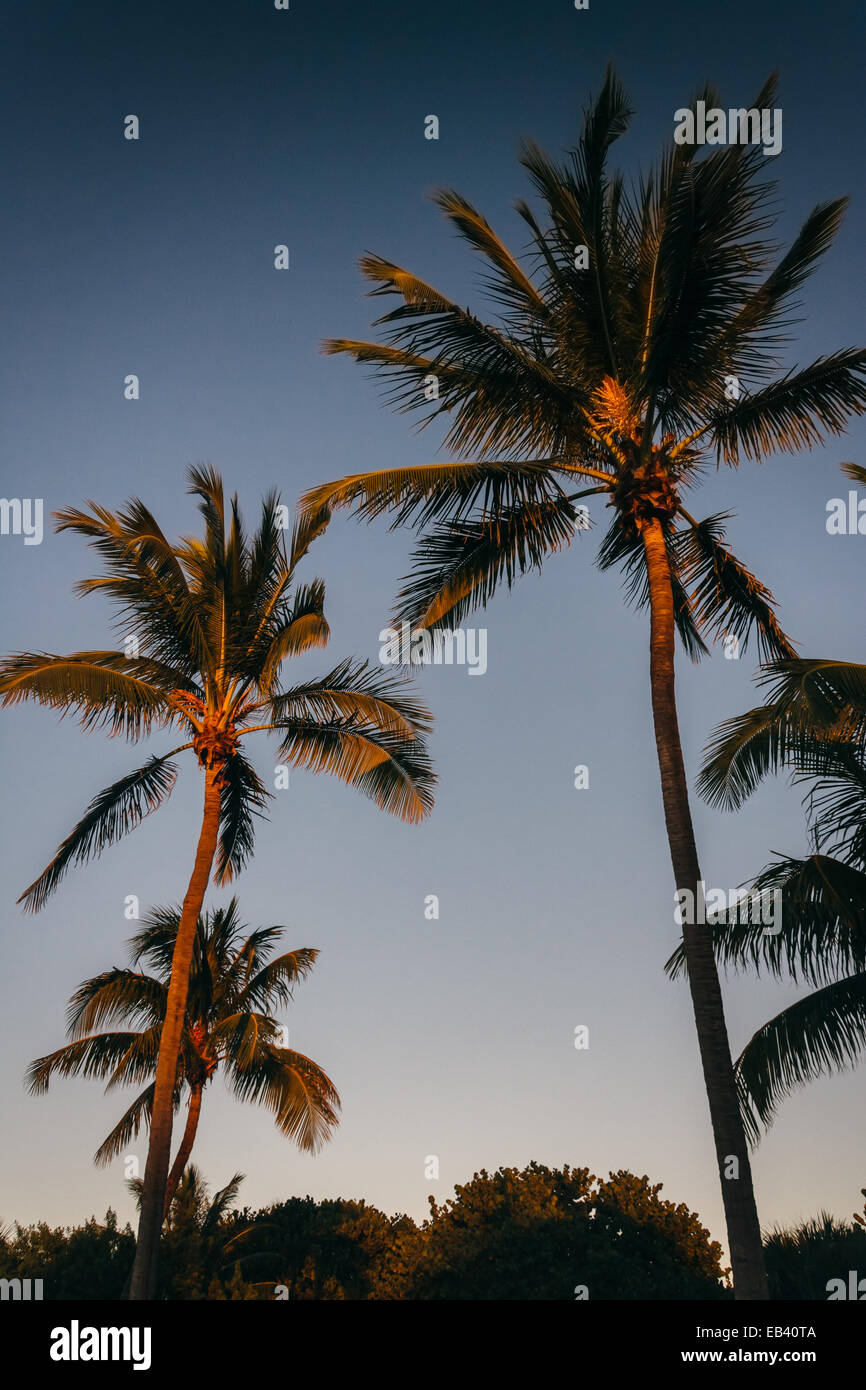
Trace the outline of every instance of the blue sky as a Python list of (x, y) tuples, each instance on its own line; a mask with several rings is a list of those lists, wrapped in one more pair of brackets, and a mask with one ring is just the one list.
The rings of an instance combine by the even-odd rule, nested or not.
[[(791, 362), (802, 363), (862, 339), (862, 84), (853, 5), (729, 4), (701, 17), (683, 0), (661, 6), (593, 0), (585, 13), (564, 2), (362, 6), (294, 0), (291, 9), (194, 1), (183, 6), (14, 6), (3, 99), (6, 222), (1, 363), (3, 495), (44, 497), (45, 509), (141, 495), (171, 534), (195, 525), (183, 475), (188, 463), (209, 459), (250, 511), (272, 485), (292, 504), (305, 487), (349, 471), (442, 457), (439, 438), (390, 413), (362, 369), (319, 353), (325, 336), (367, 336), (372, 316), (355, 263), (366, 249), (396, 259), (465, 303), (478, 303), (477, 264), (426, 197), (439, 184), (463, 191), (516, 249), (525, 241), (512, 201), (529, 193), (516, 153), (526, 134), (556, 154), (578, 137), (581, 111), (612, 58), (638, 111), (615, 161), (636, 174), (672, 133), (675, 111), (709, 78), (729, 105), (748, 105), (770, 69), (780, 69), (785, 148), (771, 170), (779, 180), (779, 240), (787, 243), (816, 201), (855, 194), (839, 241), (809, 284)], [(662, 974), (676, 935), (649, 706), (647, 619), (625, 607), (619, 576), (595, 569), (596, 529), (471, 621), (488, 629), (488, 672), (477, 680), (458, 667), (426, 668), (417, 681), (436, 716), (437, 808), (423, 828), (401, 825), (340, 784), (298, 773), (279, 794), (237, 891), (245, 921), (287, 924), (287, 945), (319, 947), (322, 956), (287, 1018), (292, 1044), (324, 1065), (343, 1096), (343, 1125), (321, 1156), (300, 1157), (263, 1114), (228, 1099), (219, 1081), (207, 1098), (196, 1158), (213, 1185), (244, 1170), (243, 1201), (255, 1205), (297, 1194), (354, 1196), (419, 1218), (476, 1169), (536, 1161), (645, 1172), (725, 1238), (712, 1143), (687, 990)], [(179, 900), (189, 875), (201, 792), (190, 764), (166, 807), (98, 862), (72, 873), (36, 919), (14, 905), (94, 793), (137, 761), (138, 752), (29, 707), (4, 713), (2, 1054), (3, 1220), (73, 1222), (112, 1206), (131, 1217), (121, 1164), (97, 1171), (89, 1160), (122, 1105), (90, 1081), (65, 1082), (32, 1100), (21, 1082), (28, 1061), (62, 1043), (65, 1003), (80, 980), (124, 959), (126, 895), (154, 905)], [(696, 509), (737, 511), (730, 542), (776, 594), (783, 623), (806, 655), (862, 660), (863, 538), (827, 536), (825, 503), (849, 490), (838, 461), (863, 459), (863, 424), (828, 448), (708, 477)], [(860, 1206), (864, 1072), (818, 1083), (787, 1102), (753, 1162), (763, 1225)], [(71, 589), (95, 564), (80, 540), (47, 532), (40, 547), (1, 537), (2, 649), (71, 649), (105, 645), (107, 611)], [(303, 574), (325, 577), (332, 645), (297, 669), (321, 672), (348, 653), (374, 659), (408, 553), (409, 536), (339, 518), (311, 553)], [(806, 842), (798, 793), (781, 782), (765, 787), (736, 817), (693, 806), (706, 881), (727, 888)], [(754, 654), (732, 663), (719, 651), (695, 669), (679, 658), (680, 720), (691, 779), (713, 724), (753, 703)], [(724, 988), (733, 1048), (795, 994), (785, 987), (736, 976)], [(275, 244), (290, 246), (291, 270), (273, 270)], [(140, 141), (122, 139), (126, 114), (140, 116)], [(260, 744), (256, 766), (270, 776), (276, 750)], [(123, 400), (126, 374), (140, 376), (141, 399)], [(590, 766), (590, 789), (574, 790), (575, 764)], [(440, 140), (424, 140), (424, 117), (439, 115)], [(590, 1026), (590, 1050), (574, 1050), (576, 1025)], [(440, 896), (439, 921), (425, 920), (424, 897)], [(440, 1181), (424, 1178), (426, 1156), (439, 1156)]]

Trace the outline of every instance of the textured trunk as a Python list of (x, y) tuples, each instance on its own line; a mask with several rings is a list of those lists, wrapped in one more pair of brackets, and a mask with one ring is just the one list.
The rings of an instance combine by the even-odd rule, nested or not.
[[(755, 1203), (747, 1145), (738, 1103), (717, 968), (707, 926), (683, 924), (683, 938), (691, 995), (719, 1168), (736, 1299), (766, 1300), (768, 1293), (759, 1222)], [(700, 901), (701, 877), (692, 824), (676, 709), (674, 662), (674, 607), (669, 563), (661, 522), (653, 518), (642, 532), (648, 572), (651, 619), (650, 664), (652, 706), (666, 826), (677, 890), (690, 889), (695, 905)]]
[(194, 867), (183, 905), (173, 956), (165, 1019), (160, 1040), (147, 1162), (145, 1170), (137, 1243), (129, 1294), (130, 1300), (147, 1300), (155, 1296), (159, 1244), (162, 1225), (171, 1145), (173, 1101), (177, 1066), (184, 1021), (195, 932), (210, 877), (219, 831), (220, 795), (218, 784), (219, 769), (205, 769), (204, 811)]
[(170, 1206), (190, 1156), (196, 1136), (202, 1102), (203, 1088), (200, 1084), (191, 1089), (186, 1125), (180, 1145), (167, 1180), (163, 1216), (163, 1221), (168, 1215)]

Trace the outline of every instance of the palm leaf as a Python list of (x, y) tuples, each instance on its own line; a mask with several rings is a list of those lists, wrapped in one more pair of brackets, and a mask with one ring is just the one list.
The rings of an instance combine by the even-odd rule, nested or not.
[(111, 651), (83, 651), (66, 656), (26, 652), (13, 655), (0, 662), (0, 705), (7, 707), (31, 700), (65, 713), (74, 712), (85, 730), (106, 726), (111, 736), (121, 733), (134, 741), (150, 732), (153, 724), (167, 725), (175, 715), (166, 698), (169, 690), (179, 685), (176, 672), (153, 660), (127, 657), (122, 653)]
[(117, 515), (91, 501), (89, 513), (71, 507), (55, 514), (58, 532), (71, 530), (84, 535), (101, 556), (108, 574), (83, 581), (76, 586), (79, 594), (102, 593), (117, 602), (120, 619), (142, 633), (149, 655), (177, 669), (180, 677), (195, 679), (200, 671), (210, 668), (210, 656), (199, 616), (177, 551), (170, 545), (150, 512), (139, 499), (133, 498)]
[(496, 518), (441, 525), (424, 536), (415, 551), (413, 569), (399, 592), (395, 612), (398, 621), (407, 621), (414, 627), (432, 627), (446, 616), (458, 623), (473, 609), (484, 606), (503, 580), (510, 589), (517, 578), (533, 567), (540, 570), (545, 556), (570, 544), (574, 532), (575, 510), (569, 499), (561, 498), (502, 510)]
[(700, 630), (710, 630), (717, 635), (731, 635), (741, 641), (745, 651), (751, 632), (755, 631), (762, 659), (796, 658), (795, 649), (780, 627), (774, 611), (772, 593), (725, 547), (723, 523), (731, 514), (722, 512), (699, 523), (691, 522), (690, 529), (677, 533), (676, 540), (679, 579), (688, 591), (689, 609)]
[(480, 212), (456, 191), (443, 189), (433, 195), (433, 199), (469, 243), (484, 256), (495, 272), (487, 282), (492, 297), (500, 302), (506, 310), (517, 314), (520, 320), (546, 319), (549, 312), (545, 299)]
[(72, 996), (67, 1011), (67, 1027), (69, 1036), (74, 1038), (91, 1031), (108, 1022), (120, 1022), (149, 1026), (161, 1020), (164, 1015), (167, 991), (164, 983), (146, 974), (125, 969), (114, 968), (84, 982)]
[(780, 1101), (794, 1090), (821, 1076), (839, 1072), (856, 1065), (866, 1050), (866, 974), (860, 973), (836, 981), (810, 994), (784, 1010), (755, 1033), (737, 1060), (736, 1070), (741, 1092), (759, 1123), (765, 1126), (771, 1123)]
[(301, 948), (283, 954), (267, 963), (251, 977), (237, 996), (238, 1009), (266, 1009), (276, 1004), (285, 1005), (292, 1000), (294, 986), (308, 976), (319, 954), (318, 950), (311, 948)]
[(171, 759), (192, 745), (186, 744), (161, 757), (152, 756), (144, 766), (129, 773), (101, 792), (93, 799), (84, 815), (59, 847), (51, 863), (18, 899), (29, 913), (38, 911), (56, 888), (71, 864), (85, 862), (141, 823), (145, 816), (162, 804), (171, 792), (176, 780), (176, 768)]
[[(99, 1166), (105, 1166), (119, 1155), (137, 1137), (142, 1125), (149, 1127), (151, 1118), (155, 1083), (151, 1083), (134, 1100), (97, 1150), (94, 1156), (94, 1162)], [(130, 1184), (142, 1183), (142, 1179), (133, 1179)]]
[[(764, 926), (739, 921), (721, 922), (711, 925), (715, 958), (727, 968), (765, 970), (774, 976), (822, 984), (843, 972), (866, 970), (866, 872), (831, 856), (814, 854), (802, 860), (783, 856), (756, 877), (749, 890), (754, 902), (778, 889), (781, 893), (781, 931), (768, 932)], [(685, 953), (681, 942), (666, 964), (666, 971), (672, 979), (685, 973)]]
[(861, 741), (866, 733), (866, 666), (811, 658), (769, 662), (760, 683), (771, 688), (768, 703), (721, 723), (709, 743), (698, 784), (701, 795), (711, 804), (736, 809), (767, 774), (814, 751), (816, 737), (832, 735), (852, 741)]
[(433, 790), (436, 780), (424, 743), (420, 737), (409, 743), (403, 734), (397, 735), (351, 716), (326, 723), (319, 722), (304, 724), (296, 719), (274, 720), (269, 728), (284, 735), (279, 751), (280, 760), (315, 773), (325, 772), (353, 786), (374, 801), (380, 808), (410, 822), (418, 822), (429, 814), (433, 806)]
[(239, 1099), (263, 1104), (274, 1113), (276, 1123), (283, 1134), (296, 1142), (301, 1149), (308, 1152), (316, 1152), (329, 1137), (332, 1130), (338, 1122), (339, 1098), (329, 1078), (316, 1064), (302, 1054), (265, 1044), (248, 1067), (234, 1067), (232, 1074), (232, 1088)]
[(336, 507), (354, 507), (357, 516), (368, 520), (388, 511), (395, 511), (392, 527), (409, 524), (420, 527), (434, 520), (457, 519), (480, 507), (488, 514), (497, 515), (502, 509), (562, 494), (558, 485), (549, 475), (555, 460), (537, 460), (518, 464), (501, 460), (494, 461), (421, 465), (354, 475), (335, 483), (322, 485), (303, 494), (299, 505), (302, 516), (316, 517)]
[(31, 1094), (39, 1094), (48, 1090), (51, 1079), (55, 1076), (67, 1077), (76, 1076), (104, 1078), (112, 1072), (128, 1053), (129, 1049), (136, 1041), (138, 1034), (133, 1032), (110, 1032), (80, 1038), (31, 1063), (26, 1073), (26, 1083)]
[(271, 700), (270, 705), (271, 715), (280, 728), (287, 727), (294, 718), (306, 726), (314, 722), (336, 720), (358, 720), (404, 739), (414, 740), (432, 728), (432, 716), (422, 702), (408, 693), (411, 688), (407, 682), (382, 673), (367, 662), (345, 660), (320, 679), (291, 688)]
[(214, 876), (219, 886), (225, 886), (237, 875), (251, 856), (254, 845), (255, 819), (263, 816), (271, 794), (264, 785), (253, 767), (238, 747), (227, 757), (223, 766), (220, 790), (220, 828)]
[(742, 455), (758, 461), (779, 450), (790, 453), (824, 444), (827, 435), (839, 437), (845, 430), (850, 416), (866, 411), (866, 349), (851, 348), (823, 357), (798, 372), (792, 371), (770, 385), (711, 415), (709, 427), (719, 458), (736, 467)]

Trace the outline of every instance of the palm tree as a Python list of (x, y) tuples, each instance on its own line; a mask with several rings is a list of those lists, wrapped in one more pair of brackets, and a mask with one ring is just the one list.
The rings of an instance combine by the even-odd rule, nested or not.
[[(279, 925), (250, 931), (240, 921), (235, 897), (225, 906), (198, 918), (175, 1092), (176, 1110), (187, 1092), (187, 1121), (166, 1187), (163, 1213), (166, 1217), (195, 1143), (205, 1087), (222, 1065), (237, 1097), (269, 1106), (282, 1133), (305, 1151), (314, 1152), (328, 1139), (337, 1122), (338, 1094), (326, 1074), (311, 1059), (280, 1045), (282, 1030), (271, 1010), (291, 1001), (294, 986), (310, 972), (319, 952), (305, 947), (270, 959), (282, 929)], [(116, 1157), (150, 1120), (153, 1100), (153, 1080), (180, 918), (180, 909), (156, 909), (130, 943), (133, 969), (114, 968), (84, 982), (70, 1001), (67, 1020), (70, 1043), (31, 1063), (27, 1078), (31, 1094), (45, 1093), (54, 1074), (107, 1077), (107, 1091), (124, 1084), (148, 1082), (97, 1150), (94, 1161), (102, 1165)], [(135, 970), (144, 962), (155, 974)], [(113, 1025), (106, 1031), (93, 1031), (100, 1023)]]
[[(420, 428), (445, 416), (452, 461), (352, 475), (306, 492), (300, 510), (304, 525), (323, 526), (338, 506), (367, 519), (390, 511), (393, 525), (411, 524), (422, 533), (398, 601), (397, 618), (423, 628), (466, 615), (585, 530), (585, 497), (604, 496), (613, 515), (598, 556), (601, 567), (622, 566), (630, 599), (649, 609), (651, 698), (666, 825), (677, 888), (696, 890), (701, 878), (691, 819), (675, 703), (674, 630), (694, 660), (704, 654), (707, 634), (745, 643), (752, 631), (767, 657), (795, 654), (776, 619), (771, 594), (725, 545), (725, 513), (699, 521), (683, 506), (683, 496), (715, 458), (728, 464), (814, 446), (866, 408), (866, 349), (846, 349), (780, 376), (776, 355), (795, 293), (834, 239), (847, 200), (818, 205), (778, 264), (764, 233), (771, 222), (761, 147), (738, 145), (703, 149), (671, 143), (654, 170), (633, 189), (606, 169), (608, 148), (627, 128), (632, 113), (621, 84), (610, 69), (576, 147), (561, 164), (527, 141), (521, 159), (545, 208), (541, 222), (523, 200), (515, 205), (531, 236), (529, 256), (520, 263), (476, 208), (455, 191), (440, 191), (434, 199), (463, 238), (485, 258), (492, 324), (391, 261), (367, 254), (359, 262), (375, 296), (398, 295), (400, 304), (380, 318), (385, 341), (328, 340), (325, 351), (348, 354), (391, 381), (391, 401), (400, 411), (421, 411)], [(688, 973), (720, 1172), (738, 1162), (739, 1180), (722, 1180), (731, 1259), (739, 1298), (766, 1298), (766, 1281), (747, 1150), (738, 1108), (717, 971), (706, 933), (685, 926)], [(773, 107), (777, 83), (771, 77), (754, 101), (757, 108)], [(709, 88), (699, 94), (709, 107), (721, 103)]]
[[(771, 697), (761, 706), (722, 724), (711, 744), (699, 786), (711, 804), (737, 809), (767, 773), (788, 768), (795, 783), (810, 786), (804, 801), (811, 829), (812, 853), (802, 858), (780, 856), (757, 877), (751, 888), (751, 903), (776, 890), (781, 894), (781, 930), (768, 933), (763, 926), (723, 921), (712, 927), (717, 959), (736, 969), (752, 968), (817, 987), (759, 1028), (735, 1062), (745, 1128), (754, 1143), (774, 1119), (780, 1100), (810, 1080), (853, 1066), (866, 1054), (866, 666), (815, 659), (772, 662), (761, 678)], [(683, 966), (681, 949), (668, 962), (669, 973), (676, 974)]]
[[(191, 1163), (186, 1169), (166, 1213), (165, 1224), (169, 1270), (161, 1272), (171, 1291), (168, 1296), (177, 1299), (204, 1298), (210, 1296), (212, 1280), (227, 1268), (238, 1253), (238, 1242), (243, 1248), (255, 1229), (252, 1225), (233, 1223), (233, 1210), (245, 1173), (235, 1173), (226, 1185), (211, 1197), (208, 1185), (198, 1167)], [(140, 1208), (144, 1182), (140, 1179), (130, 1179), (126, 1185)]]
[(235, 496), (227, 508), (220, 476), (208, 466), (190, 469), (190, 492), (198, 497), (205, 535), (170, 543), (145, 505), (135, 497), (117, 513), (91, 502), (89, 512), (71, 508), (57, 513), (57, 529), (82, 533), (101, 555), (106, 573), (79, 583), (79, 592), (104, 594), (115, 603), (126, 637), (125, 650), (80, 651), (67, 656), (25, 652), (0, 661), (0, 700), (6, 706), (30, 699), (78, 717), (86, 731), (100, 727), (136, 742), (158, 729), (181, 729), (183, 742), (158, 754), (95, 796), (50, 863), (20, 899), (31, 912), (39, 909), (73, 863), (86, 861), (133, 828), (168, 798), (177, 777), (176, 757), (191, 751), (204, 777), (204, 805), (193, 869), (182, 905), (155, 1076), (150, 1134), (131, 1298), (152, 1297), (170, 1156), (173, 1102), (196, 926), (212, 870), (217, 884), (229, 883), (252, 853), (256, 817), (262, 815), (271, 796), (244, 752), (244, 740), (254, 733), (276, 733), (281, 763), (333, 774), (369, 796), (383, 809), (415, 823), (430, 812), (434, 780), (424, 739), (432, 720), (424, 705), (365, 664), (345, 660), (320, 679), (285, 688), (280, 677), (284, 660), (328, 641), (322, 580), (295, 585), (295, 570), (320, 528), (297, 525), (287, 554), (275, 492), (264, 498), (258, 531), (248, 537)]

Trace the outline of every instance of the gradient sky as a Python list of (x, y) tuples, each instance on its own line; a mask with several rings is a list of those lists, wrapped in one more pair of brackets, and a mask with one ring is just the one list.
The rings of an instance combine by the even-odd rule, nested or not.
[[(357, 4), (294, 0), (287, 14), (260, 3), (149, 3), (144, 6), (9, 5), (2, 103), (5, 163), (2, 368), (2, 494), (44, 497), (46, 509), (141, 495), (172, 535), (196, 523), (183, 472), (194, 460), (212, 461), (251, 512), (272, 485), (292, 504), (303, 488), (350, 471), (442, 457), (439, 437), (390, 412), (361, 368), (318, 351), (326, 335), (367, 336), (372, 316), (355, 261), (365, 249), (393, 258), (480, 311), (477, 262), (426, 197), (443, 183), (468, 195), (515, 249), (526, 241), (511, 203), (530, 191), (516, 154), (526, 134), (556, 154), (578, 138), (581, 110), (613, 59), (638, 112), (613, 161), (636, 174), (672, 133), (674, 111), (708, 78), (729, 105), (748, 105), (770, 70), (780, 68), (785, 150), (770, 171), (780, 179), (778, 236), (787, 243), (815, 202), (855, 194), (838, 242), (808, 286), (792, 364), (863, 340), (862, 59), (857, 5), (738, 1), (699, 12), (685, 0), (520, 3)], [(646, 1173), (725, 1238), (712, 1141), (687, 988), (662, 974), (677, 934), (649, 705), (647, 618), (624, 607), (620, 577), (594, 568), (598, 529), (467, 623), (488, 628), (488, 673), (427, 668), (417, 682), (436, 715), (437, 808), (423, 828), (402, 825), (333, 780), (296, 773), (259, 832), (255, 861), (236, 884), (245, 921), (287, 924), (286, 946), (318, 946), (322, 956), (287, 1018), (291, 1043), (324, 1065), (343, 1095), (343, 1124), (321, 1156), (303, 1157), (278, 1135), (268, 1115), (230, 1099), (220, 1079), (207, 1095), (195, 1158), (214, 1186), (244, 1170), (243, 1200), (253, 1206), (299, 1194), (356, 1197), (420, 1218), (477, 1169), (539, 1161)], [(66, 1000), (82, 979), (124, 961), (126, 894), (146, 905), (179, 901), (189, 876), (200, 807), (199, 774), (188, 764), (168, 805), (96, 863), (73, 871), (36, 919), (14, 906), (96, 791), (142, 760), (137, 751), (25, 706), (0, 719), (3, 744), (2, 1220), (77, 1222), (110, 1206), (131, 1218), (121, 1163), (97, 1171), (90, 1157), (127, 1102), (90, 1081), (55, 1082), (47, 1097), (28, 1098), (21, 1079), (29, 1060), (61, 1045)], [(864, 461), (864, 425), (826, 449), (710, 476), (692, 511), (736, 510), (730, 542), (778, 596), (781, 620), (806, 655), (863, 660), (863, 538), (826, 535), (826, 501), (849, 490), (838, 461)], [(787, 1102), (753, 1162), (763, 1225), (830, 1212), (845, 1218), (862, 1203), (866, 1071), (816, 1083)], [(97, 565), (80, 539), (47, 532), (40, 547), (1, 537), (2, 649), (106, 646), (106, 609), (70, 592)], [(375, 659), (411, 537), (339, 517), (304, 565), (325, 578), (332, 645), (296, 668), (320, 673), (346, 654)], [(799, 794), (779, 779), (732, 817), (693, 803), (706, 882), (734, 887), (779, 853), (806, 848)], [(714, 723), (753, 704), (754, 653), (726, 662), (720, 650), (694, 669), (679, 654), (681, 726), (691, 778)], [(724, 986), (733, 1048), (796, 994), (787, 987), (736, 976)], [(276, 749), (259, 743), (254, 761), (270, 781)], [(290, 246), (291, 271), (273, 270), (273, 246)], [(125, 374), (140, 375), (141, 400), (123, 400)], [(573, 789), (574, 764), (590, 765), (590, 790)], [(122, 139), (128, 112), (142, 121), (138, 143)], [(440, 920), (424, 920), (424, 896), (440, 895)], [(574, 1050), (574, 1027), (590, 1026), (590, 1051)], [(423, 139), (428, 113), (440, 116), (439, 142)], [(429, 1154), (440, 1157), (440, 1181), (423, 1176)]]

